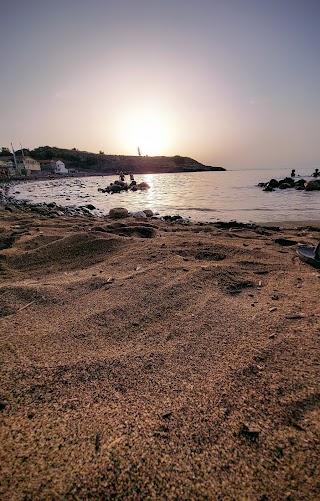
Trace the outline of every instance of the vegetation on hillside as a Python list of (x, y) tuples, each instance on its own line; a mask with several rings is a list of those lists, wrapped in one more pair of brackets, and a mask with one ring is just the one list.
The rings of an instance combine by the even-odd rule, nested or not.
[[(107, 155), (102, 151), (96, 153), (81, 151), (76, 148), (69, 149), (47, 146), (41, 146), (32, 150), (23, 147), (23, 152), (25, 156), (29, 155), (36, 160), (40, 161), (56, 160), (60, 160), (64, 162), (67, 169), (73, 169), (76, 171), (83, 171), (101, 173), (108, 173), (112, 174), (120, 171), (138, 173), (153, 173), (176, 172), (190, 171), (213, 170), (226, 170), (220, 167), (208, 167), (191, 158), (177, 155), (172, 157), (160, 156), (155, 157), (143, 156), (140, 147), (137, 151), (138, 154), (134, 156), (118, 155)], [(12, 155), (7, 148), (2, 148), (0, 155)], [(17, 157), (22, 156), (22, 151), (17, 149), (16, 153)]]

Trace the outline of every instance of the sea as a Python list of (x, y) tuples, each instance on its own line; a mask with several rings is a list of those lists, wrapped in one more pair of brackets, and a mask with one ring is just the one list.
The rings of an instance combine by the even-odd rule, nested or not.
[[(54, 202), (63, 206), (81, 206), (92, 203), (96, 209), (92, 212), (98, 215), (106, 215), (112, 207), (123, 207), (133, 213), (148, 209), (160, 217), (167, 215), (178, 215), (193, 222), (237, 221), (246, 223), (316, 221), (320, 220), (320, 191), (301, 191), (290, 189), (265, 192), (258, 186), (258, 182), (267, 182), (272, 178), (281, 179), (291, 174), (286, 169), (250, 169), (207, 172), (152, 174), (135, 176), (137, 183), (144, 181), (150, 186), (149, 190), (133, 192), (129, 191), (116, 194), (101, 193), (98, 188), (104, 188), (117, 179), (116, 175), (58, 178), (14, 183), (10, 188), (9, 194), (19, 200), (23, 199), (33, 204)], [(311, 172), (302, 173), (295, 178), (309, 180)]]

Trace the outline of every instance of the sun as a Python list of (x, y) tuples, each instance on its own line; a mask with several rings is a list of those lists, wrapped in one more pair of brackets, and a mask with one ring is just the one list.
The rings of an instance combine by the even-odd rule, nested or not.
[(165, 155), (168, 150), (172, 134), (167, 120), (164, 113), (157, 109), (147, 110), (135, 109), (124, 116), (121, 125), (122, 146), (134, 154), (138, 154), (138, 147), (142, 155), (155, 156)]

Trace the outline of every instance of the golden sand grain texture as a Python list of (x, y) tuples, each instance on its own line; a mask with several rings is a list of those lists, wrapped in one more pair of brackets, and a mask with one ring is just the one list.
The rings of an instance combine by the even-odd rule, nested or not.
[(61, 217), (53, 219), (17, 210), (9, 212), (0, 207), (0, 234), (1, 454), (1, 500), (79, 499), (172, 500), (314, 500), (320, 498), (319, 481), (319, 403), (320, 271), (300, 261), (294, 250), (301, 244), (314, 245), (320, 240), (320, 224), (219, 227), (215, 225), (177, 225), (155, 220), (121, 220)]

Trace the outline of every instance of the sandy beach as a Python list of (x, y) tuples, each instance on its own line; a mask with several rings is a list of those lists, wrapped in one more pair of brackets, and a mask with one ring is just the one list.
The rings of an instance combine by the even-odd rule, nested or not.
[(320, 271), (301, 261), (295, 252), (299, 245), (316, 245), (320, 239), (320, 223), (273, 224), (267, 225), (169, 224), (159, 220), (127, 218), (119, 221), (108, 218), (68, 217), (49, 218), (34, 212), (0, 206), (0, 231), (1, 459), (1, 480), (0, 495), (2, 500), (122, 499), (129, 500), (314, 500), (320, 497), (319, 471), (320, 441), (319, 401)]

